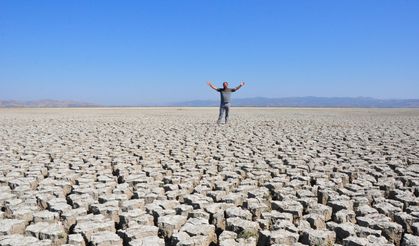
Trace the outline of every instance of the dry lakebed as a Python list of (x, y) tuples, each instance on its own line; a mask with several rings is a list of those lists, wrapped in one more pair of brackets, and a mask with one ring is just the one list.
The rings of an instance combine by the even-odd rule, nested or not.
[(218, 114), (218, 108), (89, 108), (47, 109), (0, 109), (0, 245), (96, 245), (100, 246), (127, 245), (231, 246), (238, 245), (260, 246), (271, 245), (419, 245), (419, 109), (328, 109), (280, 108), (244, 108), (232, 107), (229, 125), (215, 125)]

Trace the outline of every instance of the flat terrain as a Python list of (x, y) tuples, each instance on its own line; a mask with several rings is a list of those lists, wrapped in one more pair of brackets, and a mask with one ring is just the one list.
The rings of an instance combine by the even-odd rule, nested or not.
[(419, 109), (346, 109), (232, 108), (230, 124), (216, 126), (218, 110), (214, 108), (104, 108), (100, 109), (0, 109), (0, 245), (175, 245), (376, 245), (419, 245)]

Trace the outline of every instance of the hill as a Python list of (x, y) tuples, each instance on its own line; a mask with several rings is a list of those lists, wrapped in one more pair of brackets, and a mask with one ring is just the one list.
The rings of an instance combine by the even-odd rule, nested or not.
[[(310, 96), (306, 97), (297, 97), (275, 98), (256, 97), (252, 98), (241, 98), (233, 99), (232, 105), (236, 106), (261, 107), (345, 107), (368, 108), (415, 108), (419, 107), (419, 99), (379, 99), (367, 97), (313, 97)], [(202, 106), (218, 106), (220, 101), (212, 100), (195, 100), (191, 101), (181, 102), (172, 104), (171, 106), (190, 106), (194, 107)]]
[(80, 107), (94, 107), (98, 106), (98, 105), (90, 103), (73, 101), (69, 100), (52, 100), (46, 99), (44, 100), (23, 101), (13, 100), (0, 100), (0, 107), (3, 108), (55, 108)]

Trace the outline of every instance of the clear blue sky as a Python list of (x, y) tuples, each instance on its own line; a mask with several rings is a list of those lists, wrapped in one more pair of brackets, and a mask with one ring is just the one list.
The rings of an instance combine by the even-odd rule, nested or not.
[(218, 95), (207, 87), (206, 81), (212, 81), (219, 86), (223, 80), (235, 85), (242, 79), (248, 84), (235, 97), (263, 96), (268, 97), (307, 96), (368, 96), (380, 98), (419, 98), (419, 1), (409, 0), (276, 1), (219, 0), (197, 1), (34, 1), (0, 0), (0, 99), (34, 100), (39, 99), (70, 99), (105, 104), (136, 104), (179, 101), (197, 99), (218, 99)]

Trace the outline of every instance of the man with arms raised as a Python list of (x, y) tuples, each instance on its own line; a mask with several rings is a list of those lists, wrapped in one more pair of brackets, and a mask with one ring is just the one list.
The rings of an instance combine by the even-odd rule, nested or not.
[(227, 123), (229, 115), (229, 112), (231, 104), (231, 93), (232, 93), (238, 90), (243, 86), (246, 84), (243, 82), (241, 82), (240, 85), (234, 88), (228, 88), (228, 82), (224, 82), (223, 84), (223, 88), (218, 88), (214, 86), (211, 82), (208, 82), (208, 85), (213, 89), (219, 92), (220, 92), (221, 101), (220, 105), (219, 116), (217, 123), (220, 124), (222, 120), (223, 116), (225, 116), (225, 123)]

